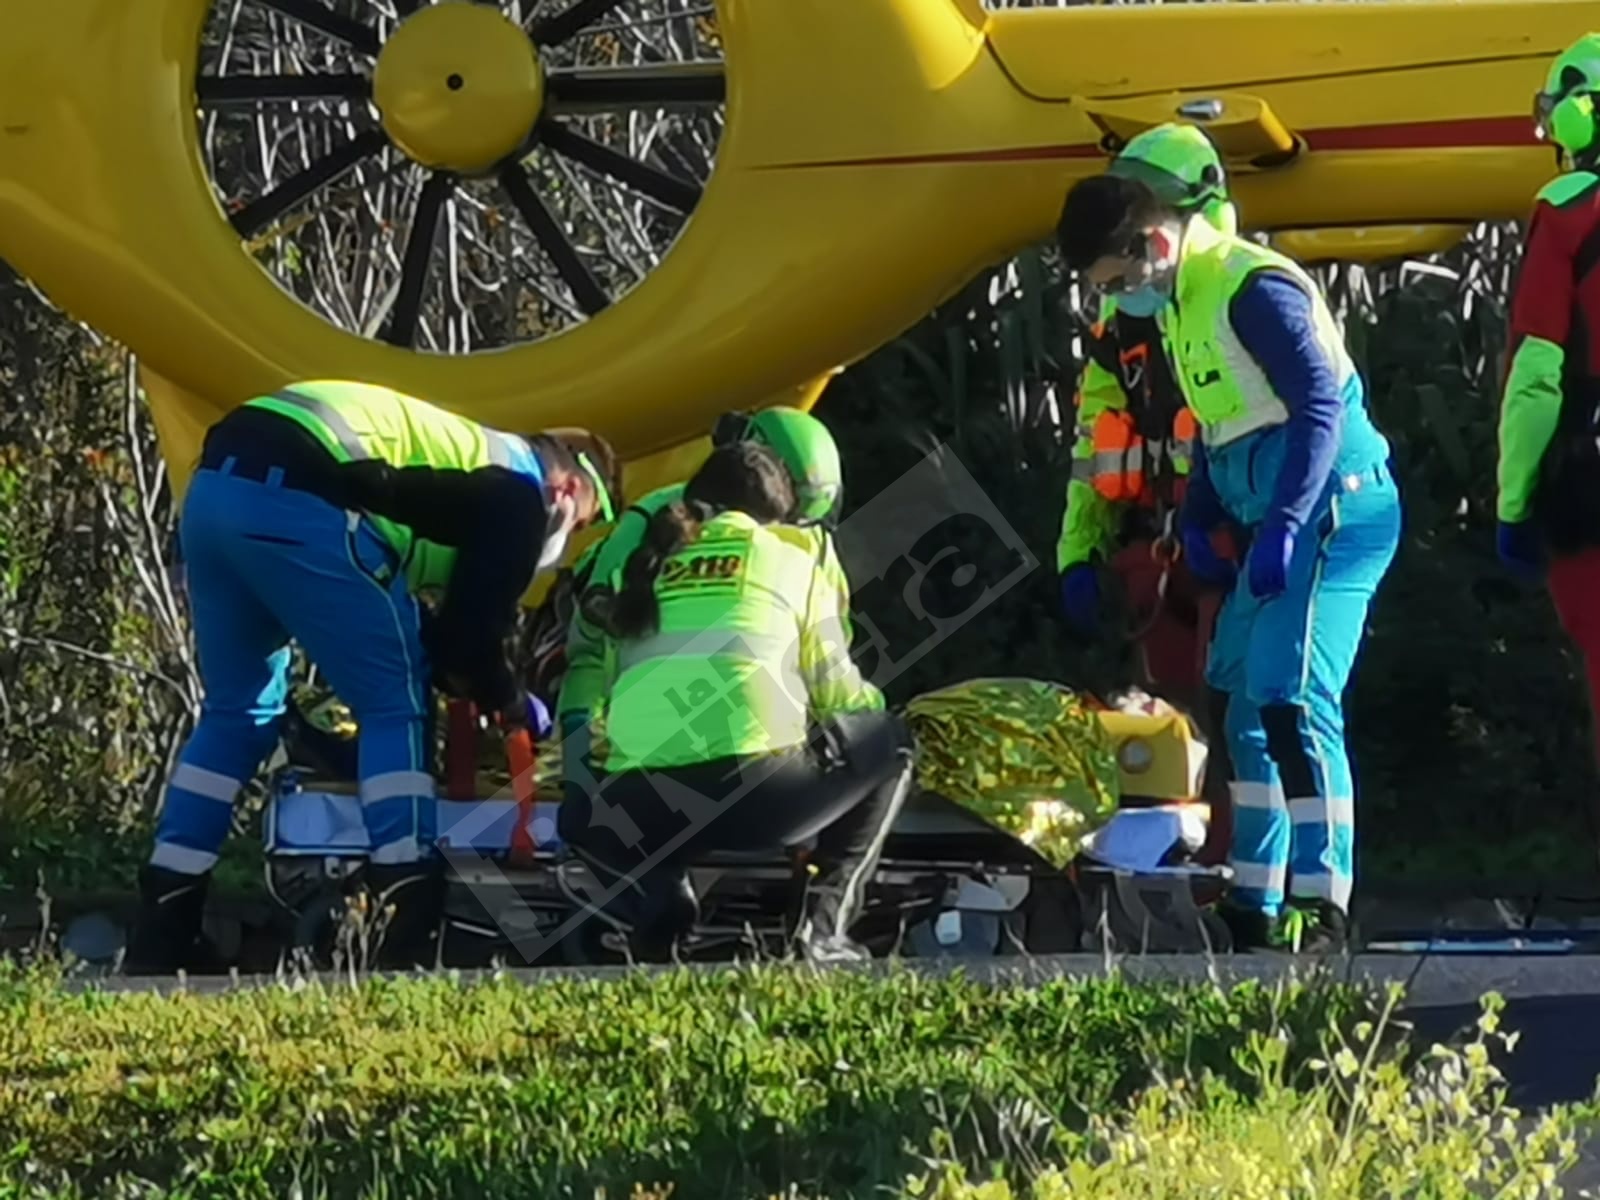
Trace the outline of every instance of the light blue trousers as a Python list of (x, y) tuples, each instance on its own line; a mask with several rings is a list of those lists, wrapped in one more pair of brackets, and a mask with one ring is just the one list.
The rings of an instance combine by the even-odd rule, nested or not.
[(1227, 735), (1235, 772), (1232, 862), (1235, 873), (1234, 901), (1277, 915), (1286, 896), (1328, 901), (1347, 911), (1353, 884), (1354, 836), (1354, 779), (1345, 739), (1343, 699), (1359, 650), (1371, 601), (1397, 550), (1401, 526), (1400, 494), (1386, 466), (1334, 479), (1296, 542), (1285, 592), (1264, 602), (1254, 598), (1242, 573), (1218, 617), (1207, 669), (1208, 683), (1228, 694)]

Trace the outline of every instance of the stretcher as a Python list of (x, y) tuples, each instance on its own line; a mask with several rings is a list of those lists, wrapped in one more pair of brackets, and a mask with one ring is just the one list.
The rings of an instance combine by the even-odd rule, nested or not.
[[(1081, 933), (1068, 876), (1000, 829), (936, 795), (913, 796), (892, 830), (870, 890), (860, 939), (877, 951), (933, 955), (1076, 950)], [(573, 921), (578, 915), (557, 884), (556, 871), (582, 871), (566, 857), (556, 825), (557, 802), (541, 800), (523, 809), (513, 797), (486, 796), (463, 800), (435, 797), (442, 851), (450, 867), (446, 911), (445, 958), (449, 965), (482, 965), (497, 957), (516, 963), (519, 952), (534, 948), (530, 963), (583, 965), (624, 960), (621, 941), (604, 929)], [(354, 785), (285, 769), (272, 779), (263, 822), (269, 889), (285, 915), (285, 934), (293, 948), (323, 956), (332, 946), (345, 889), (370, 850)], [(754, 949), (780, 954), (805, 880), (804, 848), (797, 853), (713, 854), (694, 864), (690, 874), (705, 917), (688, 944), (696, 957), (725, 958)], [(532, 856), (518, 862), (512, 848), (519, 819), (533, 846)]]
[[(1090, 946), (1153, 952), (1227, 948), (1226, 932), (1206, 911), (1227, 882), (1225, 869), (1196, 867), (1191, 859), (1205, 838), (1207, 813), (1195, 797), (1206, 751), (1183, 715), (1152, 704), (1147, 712), (1131, 706), (1097, 714), (1118, 773), (1119, 809), (1069, 862), (1045, 852), (1017, 830), (926, 787), (914, 789), (888, 836), (856, 936), (874, 953), (932, 957), (1073, 952)], [(558, 828), (559, 800), (523, 794), (476, 770), (476, 746), (462, 752), (460, 709), (455, 711), (435, 806), (442, 851), (449, 865), (443, 957), (449, 965), (484, 965), (492, 961), (579, 965), (624, 961), (622, 939), (596, 919), (583, 920), (561, 887), (557, 872), (567, 872), (568, 893), (591, 894), (597, 889), (563, 847)], [(269, 887), (284, 916), (284, 935), (291, 946), (317, 957), (331, 954), (347, 888), (370, 850), (355, 784), (323, 768), (290, 765), (271, 777), (262, 826)], [(784, 952), (806, 881), (806, 846), (788, 853), (712, 854), (692, 865), (689, 877), (702, 906), (702, 919), (683, 948), (690, 957), (708, 959)], [(525, 760), (510, 775), (531, 781), (539, 772)], [(291, 746), (291, 759), (314, 761), (322, 757)]]

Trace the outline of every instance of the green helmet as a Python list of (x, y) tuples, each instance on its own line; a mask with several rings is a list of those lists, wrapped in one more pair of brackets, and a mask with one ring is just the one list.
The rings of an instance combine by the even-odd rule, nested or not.
[(1224, 232), (1236, 232), (1237, 219), (1228, 195), (1225, 171), (1218, 151), (1204, 132), (1191, 124), (1168, 123), (1147, 130), (1128, 141), (1109, 167), (1110, 173), (1145, 183), (1164, 201), (1183, 213), (1199, 212)]
[(1536, 96), (1534, 119), (1539, 133), (1573, 156), (1586, 156), (1595, 152), (1598, 133), (1595, 108), (1595, 94), (1600, 91), (1600, 35), (1591, 33), (1582, 37), (1556, 59), (1549, 70), (1543, 90)]
[(778, 406), (752, 413), (734, 412), (719, 418), (713, 431), (713, 443), (719, 445), (741, 440), (751, 440), (768, 446), (783, 460), (794, 480), (798, 502), (796, 519), (803, 524), (827, 523), (837, 518), (842, 502), (842, 467), (837, 446), (826, 426), (811, 414), (792, 407)]

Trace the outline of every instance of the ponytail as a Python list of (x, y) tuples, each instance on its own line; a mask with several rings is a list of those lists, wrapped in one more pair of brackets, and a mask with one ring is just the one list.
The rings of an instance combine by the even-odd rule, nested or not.
[(698, 537), (703, 524), (714, 515), (709, 506), (696, 502), (677, 502), (657, 511), (651, 518), (641, 542), (628, 558), (622, 570), (622, 587), (620, 591), (596, 604), (593, 616), (609, 636), (619, 639), (634, 639), (651, 635), (659, 628), (659, 607), (654, 587), (663, 563)]
[(703, 525), (720, 512), (741, 511), (761, 523), (784, 520), (796, 507), (793, 481), (782, 461), (772, 449), (747, 440), (718, 446), (685, 487), (683, 500), (660, 509), (651, 517), (643, 537), (622, 568), (621, 591), (613, 591), (609, 581), (601, 581), (586, 592), (579, 608), (584, 618), (615, 639), (624, 640), (650, 636), (659, 630), (660, 612), (654, 585), (665, 561), (699, 538)]

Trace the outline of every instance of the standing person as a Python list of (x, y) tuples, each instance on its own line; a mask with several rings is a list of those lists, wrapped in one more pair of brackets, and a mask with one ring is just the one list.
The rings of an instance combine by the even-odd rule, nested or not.
[(1528, 230), (1510, 315), (1510, 364), (1500, 416), (1497, 510), (1499, 556), (1514, 572), (1532, 579), (1543, 573), (1562, 626), (1584, 656), (1593, 718), (1600, 721), (1600, 450), (1600, 269), (1600, 126), (1595, 109), (1600, 88), (1600, 35), (1590, 33), (1556, 59), (1536, 100), (1537, 131), (1555, 144), (1561, 174), (1539, 192)]
[(767, 446), (744, 439), (717, 447), (686, 487), (682, 500), (658, 510), (622, 570), (619, 587), (603, 592), (590, 607), (615, 643), (603, 765), (597, 789), (567, 794), (558, 817), (561, 836), (607, 890), (621, 884), (620, 906), (598, 906), (572, 891), (574, 903), (628, 930), (640, 958), (662, 958), (695, 917), (685, 871), (695, 854), (708, 850), (783, 850), (817, 838), (798, 939), (807, 956), (817, 960), (858, 959), (865, 953), (849, 936), (890, 827), (911, 783), (910, 736), (849, 657), (848, 589), (825, 529), (782, 524), (795, 508), (794, 485), (783, 461)]
[[(607, 656), (612, 648), (609, 638), (584, 613), (581, 594), (592, 585), (603, 588), (618, 586), (622, 569), (643, 538), (655, 514), (683, 499), (686, 483), (664, 486), (631, 503), (602, 541), (591, 547), (576, 569), (580, 599), (570, 623), (566, 647), (566, 667), (557, 708), (561, 732), (565, 791), (592, 789), (590, 754), (593, 721), (604, 711), (609, 678)], [(819, 527), (830, 546), (830, 559), (836, 561), (828, 531), (837, 521), (843, 502), (842, 466), (838, 448), (828, 428), (812, 414), (789, 406), (775, 406), (755, 413), (731, 412), (718, 419), (711, 436), (714, 448), (745, 439), (767, 447), (777, 454), (790, 474), (796, 506), (786, 519), (797, 525)]]
[[(1080, 381), (1073, 462), (1058, 546), (1062, 612), (1069, 625), (1089, 638), (1100, 633), (1102, 563), (1119, 577), (1140, 627), (1136, 635), (1145, 685), (1191, 713), (1211, 745), (1202, 790), (1212, 812), (1208, 859), (1226, 854), (1230, 770), (1222, 728), (1227, 696), (1207, 690), (1204, 681), (1205, 643), (1231, 576), (1231, 566), (1215, 557), (1198, 562), (1178, 553), (1176, 520), (1195, 451), (1198, 426), (1174, 377), (1157, 322), (1160, 296), (1104, 296), (1088, 342), (1089, 358)], [(1207, 135), (1192, 125), (1171, 124), (1152, 129), (1131, 139), (1111, 164), (1110, 173), (1143, 181), (1183, 216), (1198, 215), (1227, 235), (1239, 227), (1220, 157)]]
[(1401, 521), (1398, 489), (1388, 467), (1389, 444), (1369, 418), (1363, 384), (1320, 291), (1310, 277), (1286, 257), (1175, 210), (1141, 181), (1106, 174), (1077, 183), (1067, 197), (1058, 234), (1068, 266), (1085, 273), (1090, 284), (1117, 296), (1157, 297), (1162, 330), (1180, 385), (1201, 426), (1202, 447), (1190, 476), (1181, 522), (1186, 552), (1204, 558), (1211, 532), (1231, 520), (1249, 539), (1243, 568), (1218, 617), (1208, 664), (1208, 683), (1228, 695), (1226, 722), (1234, 773), (1233, 891), (1227, 915), (1238, 944), (1336, 946), (1344, 941), (1353, 877), (1353, 774), (1346, 747), (1343, 702), (1372, 598), (1397, 549)]
[[(127, 967), (134, 972), (170, 971), (202, 962), (201, 919), (209, 877), (229, 828), (236, 796), (275, 746), (284, 709), (291, 640), (299, 643), (359, 721), (359, 796), (371, 846), (365, 883), (394, 912), (380, 961), (393, 966), (424, 960), (442, 902), (442, 860), (437, 856), (431, 748), (424, 738), (431, 683), (518, 723), (525, 707), (503, 649), (521, 598), (539, 569), (555, 564), (572, 532), (609, 515), (618, 492), (616, 457), (607, 442), (583, 430), (554, 430), (527, 438), (495, 431), (388, 388), (347, 382), (307, 382), (251, 400), (212, 426), (183, 505), (180, 525), (204, 697), (203, 713), (168, 782), (152, 858), (141, 879), (141, 911), (130, 941)], [(425, 639), (418, 595), (443, 597)]]

